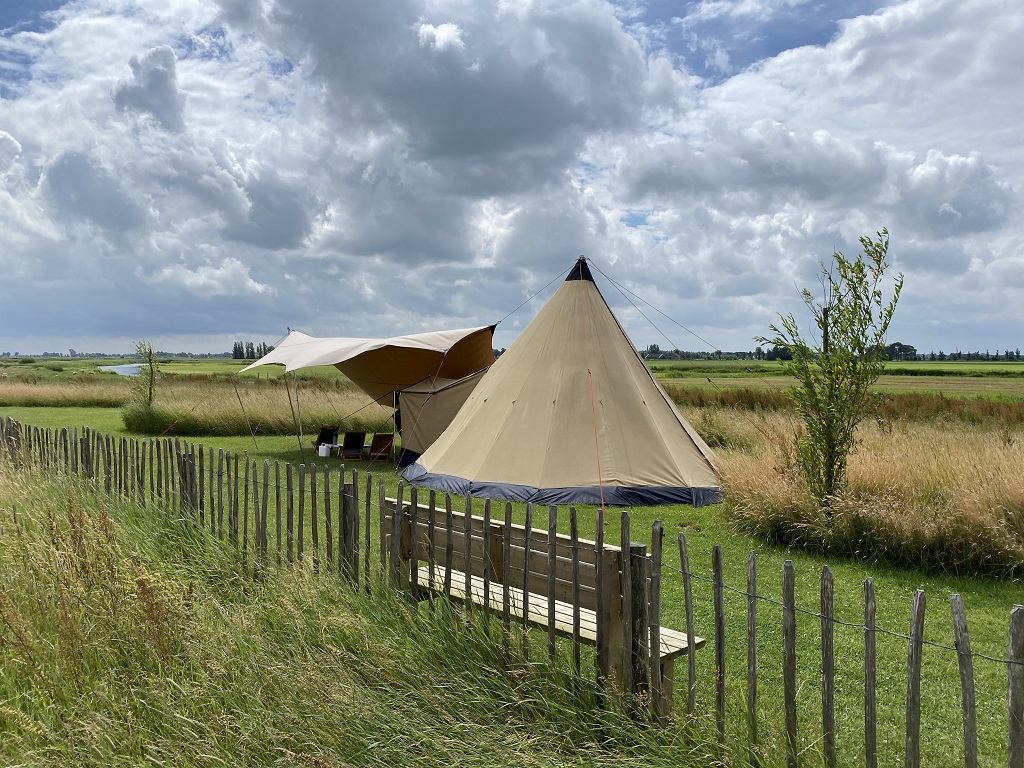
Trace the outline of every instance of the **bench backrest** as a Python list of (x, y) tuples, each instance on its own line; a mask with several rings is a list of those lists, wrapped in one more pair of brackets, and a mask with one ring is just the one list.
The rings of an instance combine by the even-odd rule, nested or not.
[[(597, 586), (598, 554), (595, 541), (577, 539), (574, 558), (572, 537), (557, 532), (552, 536), (547, 529), (511, 524), (507, 529), (503, 520), (486, 521), (484, 517), (460, 512), (437, 508), (433, 511), (434, 525), (430, 525), (431, 512), (428, 505), (417, 504), (415, 508), (409, 503), (403, 503), (398, 523), (399, 537), (397, 550), (393, 544), (395, 499), (387, 498), (381, 518), (384, 545), (395, 569), (394, 553), (403, 564), (432, 562), (437, 566), (485, 578), (494, 583), (503, 583), (507, 575), (510, 585), (535, 594), (548, 595), (552, 585), (555, 599), (564, 602), (574, 602), (574, 569), (577, 573), (579, 603), (582, 608), (596, 611), (598, 607)], [(620, 589), (621, 551), (620, 547), (604, 544), (601, 558), (611, 594), (617, 595)], [(547, 520), (546, 507), (534, 509), (535, 516)], [(412, 567), (401, 567), (408, 574)], [(548, 578), (554, 573), (553, 585)], [(415, 537), (415, 554), (412, 544)]]

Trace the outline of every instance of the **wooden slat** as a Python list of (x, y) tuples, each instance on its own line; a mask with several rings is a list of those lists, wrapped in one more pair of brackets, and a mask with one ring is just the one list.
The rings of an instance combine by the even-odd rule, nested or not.
[[(350, 483), (341, 482), (342, 496), (350, 497), (350, 507), (346, 515), (347, 524), (346, 537), (351, 554), (352, 570), (352, 583), (358, 587), (360, 575), (360, 502), (359, 493), (358, 470), (353, 469)], [(339, 471), (341, 481), (343, 481), (345, 473), (343, 467)], [(343, 502), (339, 496), (339, 504)]]
[(757, 669), (757, 553), (752, 549), (748, 554), (747, 571), (747, 701), (748, 763), (752, 766), (759, 765), (758, 749), (759, 743), (757, 711), (757, 698), (758, 694)]
[(715, 633), (715, 678), (716, 700), (715, 718), (717, 737), (720, 744), (724, 743), (725, 735), (725, 713), (726, 705), (725, 686), (726, 664), (723, 557), (721, 546), (717, 544), (712, 548), (712, 569)]
[(290, 566), (294, 561), (294, 507), (293, 484), (293, 470), (292, 466), (289, 462), (286, 466), (286, 522), (287, 530), (286, 553), (286, 561)]
[(427, 527), (427, 538), (428, 542), (427, 555), (427, 559), (430, 576), (430, 582), (432, 583), (436, 565), (436, 544), (437, 536), (436, 513), (436, 493), (435, 489), (430, 489), (429, 493)]
[(921, 590), (917, 590), (914, 595), (912, 601), (908, 646), (907, 669), (906, 724), (906, 742), (905, 763), (906, 768), (920, 768), (920, 728), (921, 706), (921, 672), (926, 594)]
[[(451, 597), (451, 578), (453, 559), (453, 552), (454, 538), (453, 536), (454, 514), (452, 506), (452, 500), (450, 494), (446, 493), (445, 498), (445, 510), (446, 514), (445, 523), (445, 558), (444, 595)], [(433, 584), (433, 579), (428, 583)]]
[[(334, 527), (332, 517), (330, 464), (325, 464), (323, 471), (323, 513), (325, 528), (326, 560), (326, 569), (329, 573), (337, 566), (339, 571), (342, 558), (340, 545), (337, 565), (334, 557)], [(338, 485), (338, 507), (340, 511), (344, 504), (344, 473), (340, 471)]]
[[(420, 538), (419, 533), (419, 520), (418, 487), (411, 484), (410, 489), (409, 522), (410, 528), (411, 543), (418, 542)], [(410, 562), (409, 581), (410, 587), (414, 594), (418, 591), (418, 569), (416, 557), (410, 557)]]
[(306, 492), (306, 480), (307, 468), (305, 464), (298, 465), (298, 496), (297, 513), (296, 536), (296, 561), (301, 567), (304, 559), (305, 508)]
[(783, 619), (782, 626), (783, 654), (784, 706), (786, 739), (786, 760), (787, 768), (797, 768), (798, 760), (797, 736), (796, 679), (796, 626), (795, 603), (795, 575), (792, 561), (786, 560), (783, 565), (782, 582)]
[(556, 647), (555, 640), (555, 631), (556, 575), (557, 552), (556, 547), (557, 541), (555, 537), (557, 532), (557, 506), (551, 504), (548, 509), (548, 564), (547, 595), (549, 612), (548, 631), (548, 657), (554, 659)]
[(875, 594), (872, 577), (867, 577), (864, 582), (865, 607), (864, 612), (864, 641), (865, 645), (864, 662), (864, 718), (865, 762), (866, 768), (877, 768), (877, 710), (876, 687), (876, 643), (875, 620), (876, 611)]
[[(249, 505), (250, 488), (249, 487), (251, 463), (246, 453), (245, 460), (245, 464), (243, 488), (243, 496), (244, 500), (243, 507), (242, 550), (244, 564), (247, 551), (248, 539), (249, 517), (250, 512)], [(188, 482), (186, 478), (183, 486), (188, 487)]]
[[(465, 500), (463, 523), (464, 527), (463, 552), (463, 563), (469, 563), (471, 559), (472, 503), (472, 496), (466, 495)], [(473, 603), (471, 585), (471, 572), (467, 568), (464, 575), (463, 594), (467, 611), (471, 609)]]
[[(623, 690), (628, 691), (633, 689), (632, 666), (631, 654), (633, 645), (632, 602), (633, 595), (632, 586), (632, 572), (628, 565), (628, 554), (631, 544), (630, 517), (627, 511), (623, 511), (620, 515), (620, 548), (623, 555), (619, 598), (621, 606), (622, 630), (621, 668), (622, 672), (621, 683)], [(616, 596), (612, 595), (613, 601)]]
[[(370, 579), (371, 521), (372, 507), (371, 503), (372, 491), (372, 473), (367, 472), (366, 476), (365, 499), (365, 512), (363, 522), (363, 568), (364, 590), (368, 594), (370, 590)], [(341, 476), (344, 477), (344, 472), (340, 472)]]
[(512, 523), (513, 508), (511, 502), (506, 502), (504, 520), (504, 529), (506, 533), (503, 537), (503, 554), (502, 561), (503, 565), (502, 578), (502, 615), (503, 637), (503, 650), (507, 660), (510, 653), (511, 639), (511, 572), (510, 559), (511, 541), (507, 533), (511, 527)]
[[(528, 623), (541, 628), (547, 628), (550, 609), (545, 595), (531, 594), (525, 617)], [(663, 629), (661, 643), (661, 656), (673, 658), (687, 651), (686, 634)], [(554, 611), (556, 632), (561, 635), (571, 637), (573, 630), (573, 607), (569, 602), (555, 601)], [(581, 641), (594, 646), (597, 640), (596, 612), (585, 608), (580, 610), (580, 633)], [(420, 566), (419, 580), (421, 589), (427, 588), (432, 584), (435, 592), (443, 592), (447, 570), (439, 565), (431, 583), (428, 566)], [(510, 613), (514, 620), (524, 619), (524, 592), (517, 587), (510, 585)], [(458, 601), (466, 598), (462, 590), (465, 581), (463, 572), (452, 572), (451, 577), (452, 599)], [(482, 576), (471, 576), (471, 599), (475, 604), (482, 605), (484, 601)], [(490, 601), (495, 604), (502, 599), (503, 585), (492, 582)], [(705, 645), (704, 638), (695, 637), (694, 647), (698, 649)]]
[[(684, 593), (684, 606), (687, 644), (690, 647), (696, 647), (695, 642), (691, 576), (688, 561), (688, 550), (685, 534), (678, 533), (678, 545), (680, 553), (680, 566), (682, 574)], [(692, 716), (695, 712), (696, 675), (695, 654), (688, 654), (687, 701), (687, 715)]]
[(1008, 680), (1008, 768), (1024, 768), (1024, 605), (1015, 605), (1011, 611), (1009, 629)]
[(319, 545), (318, 494), (317, 469), (315, 463), (311, 462), (309, 466), (309, 486), (310, 508), (310, 527), (311, 533), (312, 565), (314, 573), (319, 573)]
[(825, 565), (821, 573), (820, 591), (822, 687), (822, 712), (824, 760), (826, 768), (836, 768), (835, 726), (835, 709), (834, 696), (835, 688), (834, 665), (834, 587), (832, 570)]
[(608, 592), (603, 575), (604, 513), (603, 507), (599, 507), (595, 513), (595, 530), (594, 561), (596, 565), (595, 584), (598, 628), (597, 632), (598, 636), (596, 660), (599, 689), (603, 685), (610, 675), (609, 640), (609, 625)]
[(635, 544), (630, 546), (628, 557), (624, 570), (631, 571), (630, 586), (632, 592), (631, 601), (631, 614), (626, 618), (632, 626), (630, 656), (631, 671), (630, 675), (632, 684), (628, 691), (636, 697), (632, 705), (637, 707), (635, 714), (641, 716), (640, 704), (650, 695), (650, 660), (649, 645), (650, 641), (646, 569), (647, 561), (646, 545)]
[(658, 720), (671, 711), (671, 693), (666, 703), (663, 690), (660, 651), (660, 610), (662, 553), (663, 541), (663, 524), (659, 519), (652, 524), (651, 551), (652, 573), (650, 588), (649, 627), (650, 671), (652, 714)]
[(527, 502), (525, 513), (524, 537), (525, 544), (524, 561), (525, 565), (522, 582), (523, 586), (521, 592), (523, 604), (522, 612), (522, 652), (524, 660), (529, 660), (528, 623), (528, 618), (531, 608), (530, 604), (529, 575), (531, 567), (532, 549), (531, 540), (533, 532), (532, 525), (532, 503)]
[(482, 539), (482, 573), (484, 580), (483, 596), (484, 600), (484, 613), (485, 621), (490, 619), (491, 602), (490, 598), (493, 564), (491, 556), (491, 499), (487, 498), (484, 503)]
[(950, 602), (961, 684), (961, 695), (964, 741), (964, 768), (977, 768), (978, 763), (977, 748), (977, 729), (973, 659), (968, 631), (966, 611), (963, 599), (960, 594), (951, 594)]

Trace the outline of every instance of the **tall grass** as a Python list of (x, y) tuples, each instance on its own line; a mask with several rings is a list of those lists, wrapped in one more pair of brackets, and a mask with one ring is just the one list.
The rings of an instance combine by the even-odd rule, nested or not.
[(38, 382), (21, 379), (0, 380), (0, 406), (39, 407), (119, 407), (127, 403), (131, 395), (131, 388), (124, 378), (108, 378), (89, 378), (78, 381), (60, 381)]
[[(962, 423), (978, 425), (1024, 425), (1024, 400), (992, 397), (948, 397), (941, 393), (915, 392), (911, 393), (876, 393), (873, 411), (874, 418), (880, 422), (935, 421), (943, 423)], [(722, 408), (744, 411), (791, 411), (795, 405), (787, 391), (779, 389), (721, 388), (692, 387), (669, 384), (664, 387), (677, 406), (697, 408)]]
[(936, 423), (863, 423), (859, 431), (860, 449), (850, 458), (847, 494), (835, 502), (833, 520), (829, 522), (808, 496), (793, 455), (792, 438), (799, 425), (794, 417), (778, 413), (745, 414), (697, 409), (690, 414), (698, 428), (716, 435), (729, 515), (741, 529), (772, 541), (915, 568), (952, 573), (981, 573), (1014, 578), (1024, 577), (1024, 471), (1024, 434), (1019, 430)]
[(372, 598), (352, 590), (333, 576), (315, 577), (306, 572), (253, 571), (216, 541), (164, 513), (93, 496), (88, 486), (19, 473), (0, 465), (0, 670), (0, 762), (23, 765), (95, 765), (472, 766), (553, 765), (640, 766), (717, 764), (711, 751), (699, 737), (687, 747), (680, 723), (656, 730), (633, 722), (615, 707), (599, 708), (563, 664), (503, 657), (499, 633), (475, 614), (468, 617), (440, 603), (434, 612), (378, 586)]
[(392, 431), (391, 410), (374, 403), (365, 393), (353, 387), (314, 381), (300, 384), (296, 398), (296, 389), (286, 388), (279, 380), (239, 381), (234, 385), (199, 381), (163, 380), (158, 387), (154, 404), (151, 408), (139, 402), (131, 402), (123, 411), (125, 428), (134, 433), (206, 436), (269, 435), (295, 435), (300, 416), (304, 433), (316, 433), (321, 425), (337, 426), (345, 430)]

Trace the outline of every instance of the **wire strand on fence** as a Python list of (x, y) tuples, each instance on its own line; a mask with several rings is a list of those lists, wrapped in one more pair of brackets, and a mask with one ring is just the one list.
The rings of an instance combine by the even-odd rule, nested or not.
[[(746, 590), (723, 584), (725, 590), (735, 594), (760, 601), (781, 608), (787, 607), (779, 600), (759, 594), (750, 595)], [(1003, 664), (1008, 666), (1017, 665), (1024, 665), (1024, 662), (992, 656), (978, 652), (972, 651), (970, 657)], [(880, 627), (876, 625), (874, 629), (876, 633), (907, 641), (912, 639), (909, 635)], [(863, 623), (851, 622), (833, 617), (826, 618), (835, 625), (863, 630), (867, 627)], [(959, 648), (932, 641), (920, 639), (922, 645), (960, 654)], [(819, 619), (825, 618), (821, 613), (811, 610), (794, 606), (793, 608), (796, 613)], [(716, 582), (711, 578), (699, 575), (690, 570), (688, 574), (691, 579), (714, 586)], [(662, 568), (683, 575), (683, 570), (662, 561)]]

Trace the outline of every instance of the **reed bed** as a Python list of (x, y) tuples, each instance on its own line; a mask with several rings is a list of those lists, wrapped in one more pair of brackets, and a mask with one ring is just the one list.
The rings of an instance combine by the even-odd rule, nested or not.
[[(999, 393), (985, 397), (950, 397), (938, 392), (887, 393), (875, 393), (872, 416), (879, 423), (894, 423), (912, 421), (934, 421), (942, 423), (961, 423), (989, 426), (1009, 425), (1016, 426), (1024, 425), (1024, 400)], [(706, 385), (686, 386), (667, 384), (665, 389), (677, 406), (697, 408), (723, 408), (744, 411), (791, 411), (794, 407), (794, 400), (785, 389), (759, 389), (744, 387), (711, 388)]]
[(322, 425), (336, 426), (344, 430), (391, 431), (391, 409), (376, 404), (364, 393), (350, 385), (340, 386), (333, 382), (301, 382), (297, 388), (276, 383), (240, 380), (235, 383), (194, 381), (170, 379), (159, 382), (153, 407), (134, 401), (124, 409), (124, 427), (135, 433), (193, 436), (294, 435), (301, 416), (302, 432), (315, 434)]
[(1005, 425), (1000, 428), (929, 422), (863, 423), (859, 432), (860, 448), (849, 460), (847, 494), (833, 501), (830, 520), (809, 498), (793, 454), (793, 437), (800, 424), (794, 416), (780, 413), (743, 414), (735, 412), (693, 409), (689, 416), (702, 432), (709, 432), (718, 446), (728, 514), (742, 530), (772, 541), (909, 567), (953, 573), (981, 573), (1011, 578), (1024, 578), (1024, 461), (1024, 431)]
[(105, 407), (114, 408), (123, 406), (131, 399), (132, 391), (130, 383), (123, 377), (88, 377), (81, 380), (68, 380), (44, 382), (37, 382), (20, 379), (0, 379), (0, 407)]

